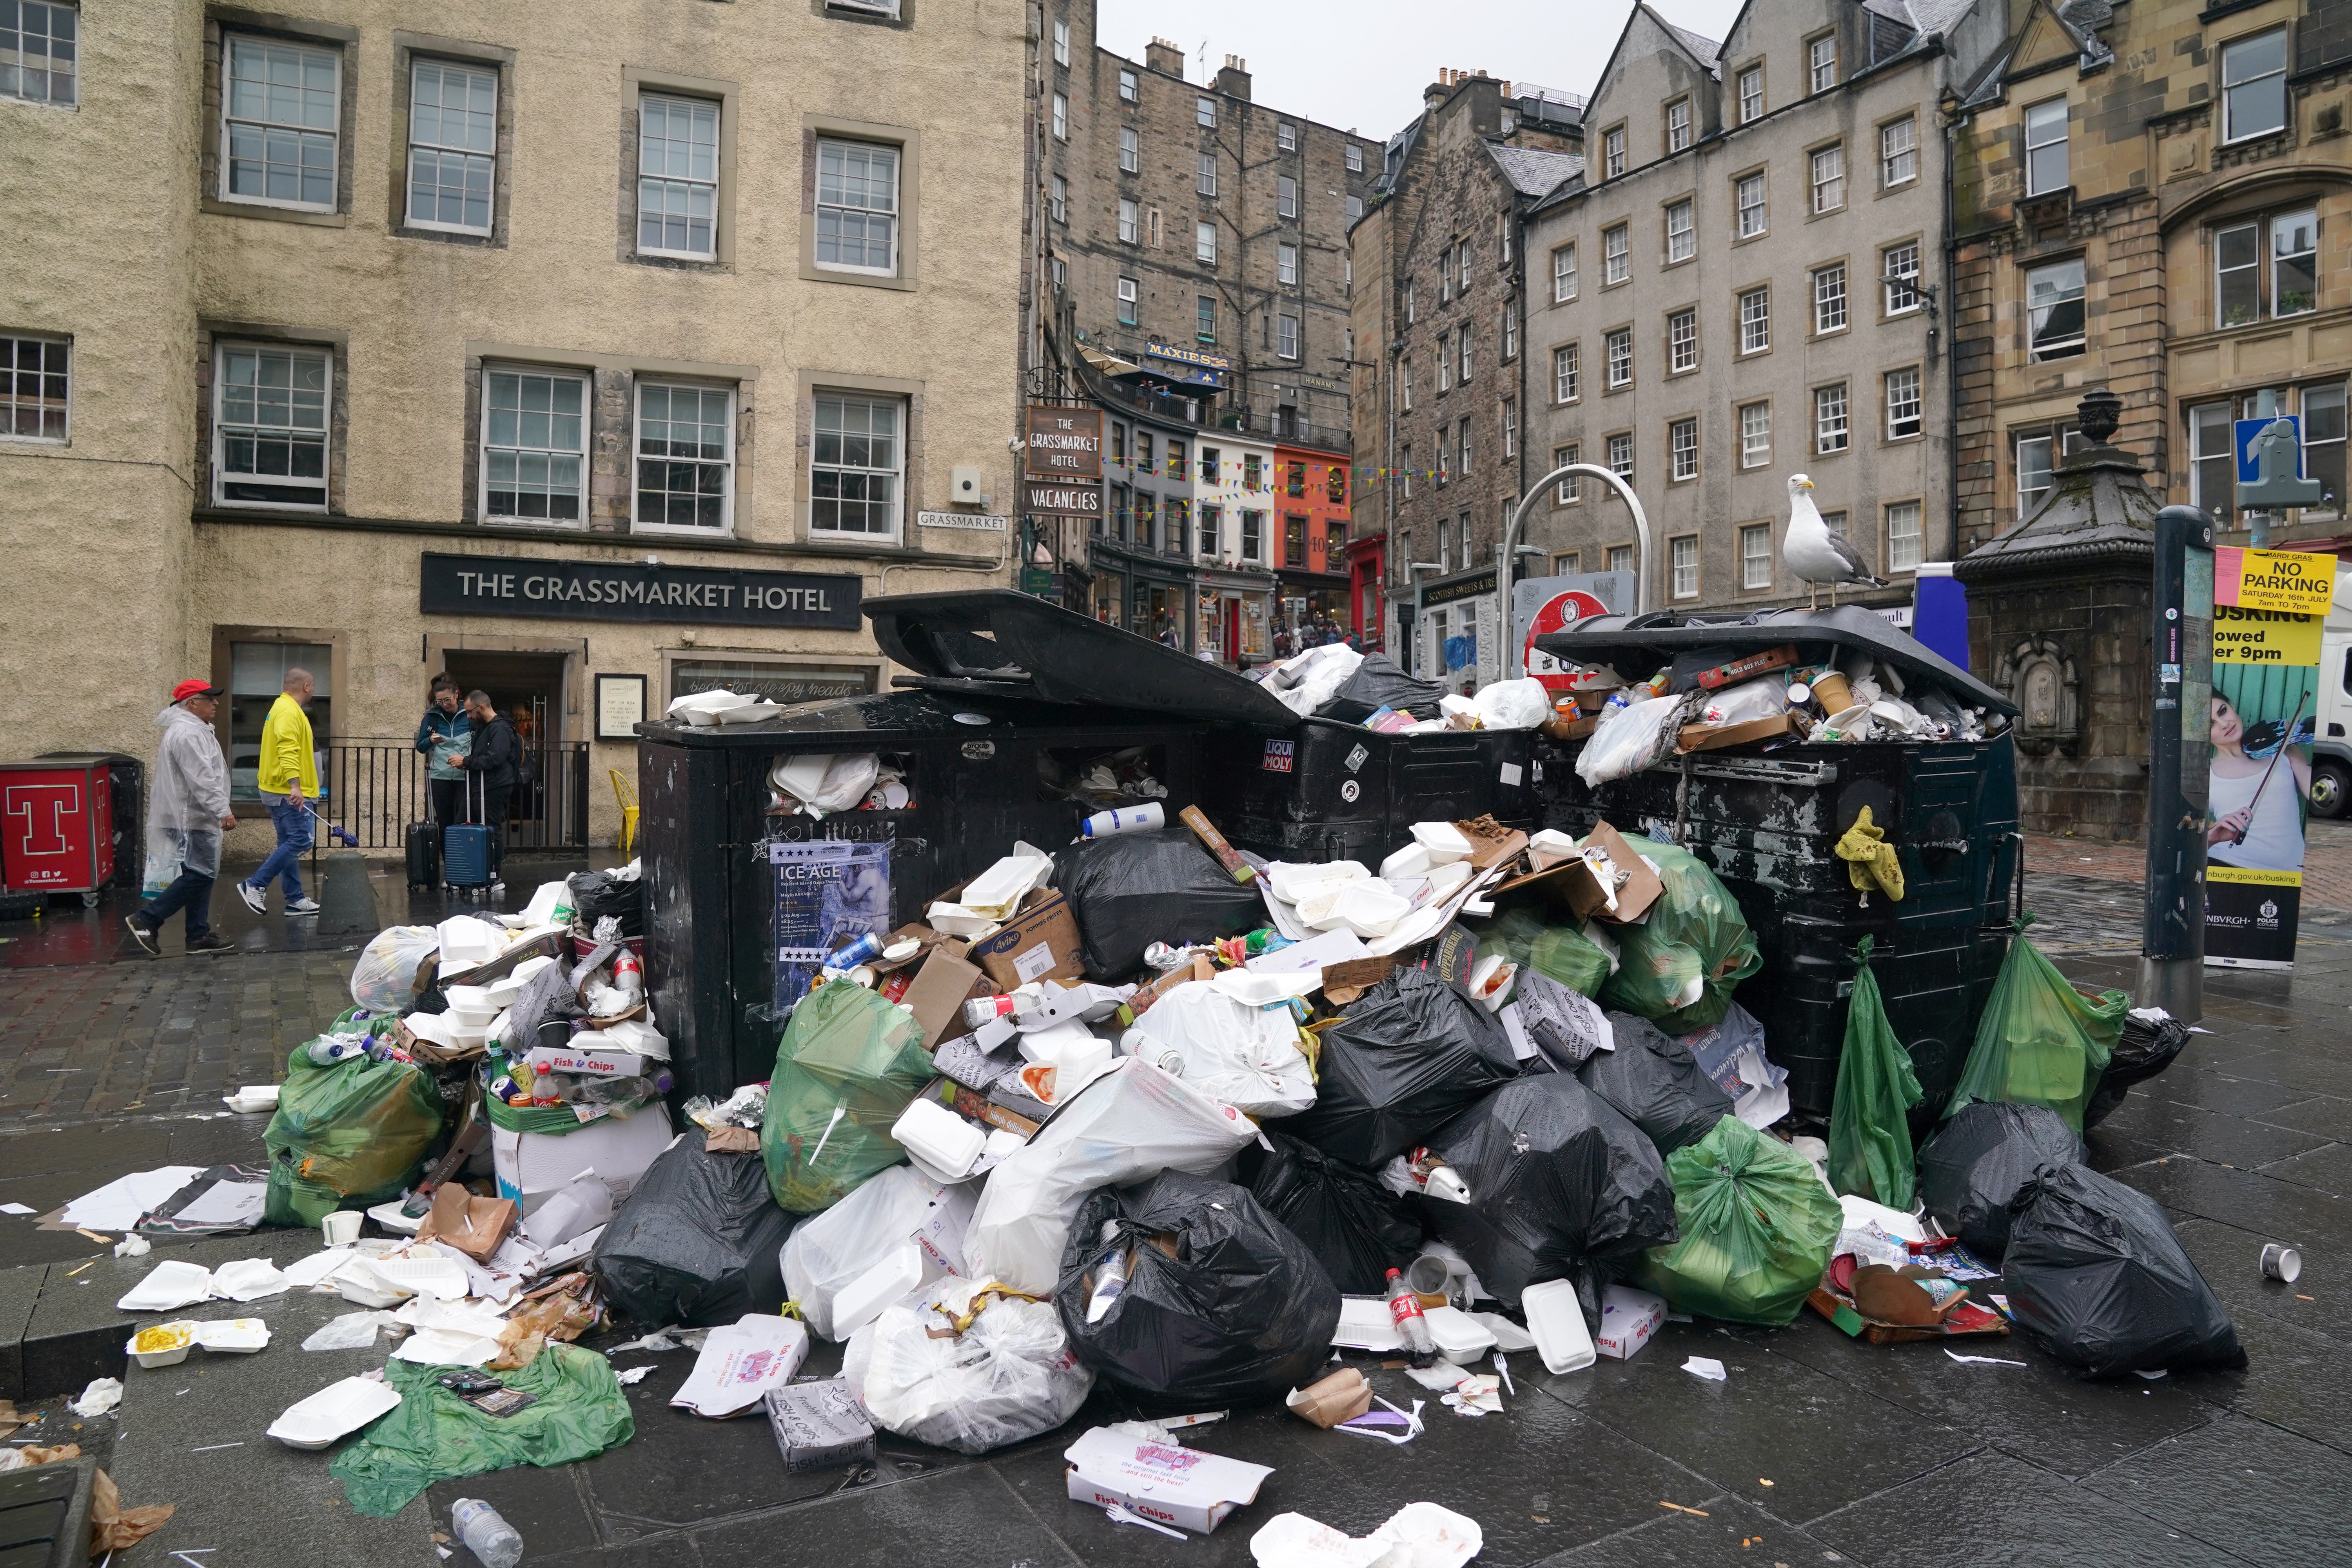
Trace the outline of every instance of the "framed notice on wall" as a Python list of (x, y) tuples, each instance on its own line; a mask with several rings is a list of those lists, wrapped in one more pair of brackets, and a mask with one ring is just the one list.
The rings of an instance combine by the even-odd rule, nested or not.
[(642, 674), (618, 674), (598, 673), (595, 677), (595, 699), (596, 737), (600, 740), (634, 740), (634, 726), (646, 719), (647, 677)]

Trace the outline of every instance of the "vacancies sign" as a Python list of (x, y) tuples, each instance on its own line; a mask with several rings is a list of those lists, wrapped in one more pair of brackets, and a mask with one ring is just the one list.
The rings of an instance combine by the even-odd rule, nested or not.
[(752, 626), (855, 630), (860, 627), (862, 581), (857, 575), (801, 574), (619, 563), (541, 560), (426, 552), (420, 559), (420, 610), (428, 615), (490, 616), (695, 625)]

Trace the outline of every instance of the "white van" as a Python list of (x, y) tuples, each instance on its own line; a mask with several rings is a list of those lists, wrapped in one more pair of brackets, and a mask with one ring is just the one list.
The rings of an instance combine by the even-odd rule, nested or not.
[(2334, 603), (2324, 625), (2319, 676), (2317, 723), (2313, 749), (2313, 771), (2309, 800), (2312, 815), (2327, 818), (2342, 818), (2352, 806), (2352, 567), (2339, 563)]

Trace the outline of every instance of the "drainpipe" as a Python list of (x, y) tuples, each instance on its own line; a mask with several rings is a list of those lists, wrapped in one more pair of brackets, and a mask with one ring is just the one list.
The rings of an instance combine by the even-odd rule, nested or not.
[(1946, 560), (1957, 563), (1961, 557), (1960, 450), (1958, 429), (1960, 403), (1957, 325), (1956, 253), (1958, 241), (1952, 177), (1957, 122), (1947, 117), (1943, 128), (1945, 165), (1943, 171), (1944, 236), (1943, 253), (1945, 308), (1953, 320), (1945, 323), (1948, 395), (1949, 542)]

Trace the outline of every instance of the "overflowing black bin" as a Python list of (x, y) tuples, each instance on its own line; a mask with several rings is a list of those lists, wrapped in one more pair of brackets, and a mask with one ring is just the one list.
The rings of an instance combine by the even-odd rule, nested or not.
[[(1823, 1118), (1831, 1111), (1859, 937), (1874, 937), (1872, 963), (1893, 1028), (1909, 1051), (1924, 1090), (1921, 1116), (1938, 1114), (1960, 1072), (2007, 946), (2021, 845), (2013, 745), (2005, 731), (1979, 741), (1811, 743), (1783, 741), (1684, 754), (1596, 789), (1586, 787), (1574, 767), (1581, 742), (1539, 743), (1541, 825), (1580, 834), (1604, 817), (1622, 831), (1685, 844), (1724, 880), (1754, 930), (1765, 963), (1737, 997), (1764, 1026), (1771, 1059), (1788, 1069), (1793, 1108)], [(1901, 671), (1906, 682), (1940, 687), (1962, 706), (1986, 709), (1989, 729), (2016, 711), (2005, 698), (1869, 611), (1850, 606), (1827, 611), (1785, 610), (1728, 619), (1664, 614), (1591, 616), (1538, 639), (1539, 648), (1584, 664), (1609, 664), (1633, 680), (1700, 647), (1753, 653), (1794, 642), (1809, 663), (1864, 653)], [(1833, 847), (1867, 805), (1900, 857), (1906, 887), (1903, 900), (1857, 893)]]

